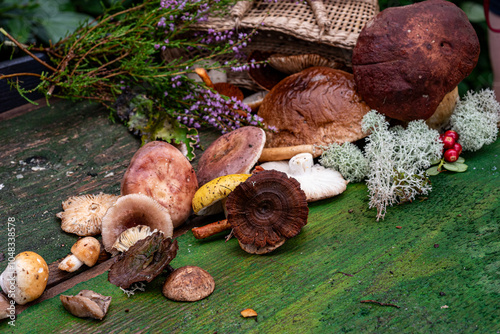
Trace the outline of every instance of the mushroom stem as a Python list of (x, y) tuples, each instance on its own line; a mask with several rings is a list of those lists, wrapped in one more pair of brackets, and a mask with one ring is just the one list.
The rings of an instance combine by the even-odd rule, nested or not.
[(282, 147), (268, 148), (264, 148), (259, 159), (259, 162), (273, 161), (288, 160), (298, 154), (303, 153), (308, 153), (312, 154), (314, 158), (318, 157), (323, 153), (322, 149), (314, 145), (298, 145), (296, 146)]
[(69, 272), (73, 272), (79, 269), (79, 268), (85, 263), (77, 258), (74, 254), (70, 254), (59, 264), (58, 268), (65, 271)]
[(198, 75), (208, 87), (214, 89), (215, 87), (206, 70), (202, 68), (197, 68), (194, 70), (197, 75), (198, 73)]
[(195, 238), (200, 239), (204, 239), (231, 228), (231, 226), (226, 219), (215, 222), (199, 227), (193, 228), (192, 231)]

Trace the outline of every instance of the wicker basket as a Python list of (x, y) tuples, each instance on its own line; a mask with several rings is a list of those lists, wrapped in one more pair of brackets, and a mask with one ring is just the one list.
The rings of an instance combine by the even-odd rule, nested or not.
[[(244, 50), (249, 55), (253, 50), (276, 52), (289, 55), (315, 53), (332, 60), (342, 61), (349, 67), (351, 63), (352, 50), (361, 31), (365, 24), (379, 12), (378, 0), (309, 0), (305, 1), (289, 0), (279, 0), (275, 2), (267, 0), (245, 0), (236, 3), (227, 17), (211, 17), (196, 27), (201, 30), (213, 29), (218, 30), (224, 30), (237, 29), (247, 31), (258, 28), (259, 32)], [(258, 89), (246, 72), (233, 72), (228, 69), (228, 81), (238, 86), (253, 90)], [(217, 59), (221, 61), (228, 59)]]

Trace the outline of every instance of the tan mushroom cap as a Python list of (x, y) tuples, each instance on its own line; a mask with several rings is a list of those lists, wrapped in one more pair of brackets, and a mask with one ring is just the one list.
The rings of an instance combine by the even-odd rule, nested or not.
[(330, 60), (320, 55), (316, 54), (285, 55), (281, 54), (272, 54), (268, 59), (269, 64), (274, 68), (286, 74), (292, 74), (297, 73), (309, 67), (322, 66), (334, 68), (340, 68), (345, 65), (340, 62)]
[(145, 225), (162, 232), (166, 238), (172, 237), (173, 231), (172, 221), (168, 210), (151, 197), (141, 194), (132, 194), (120, 197), (113, 206), (108, 211), (103, 219), (102, 226), (102, 241), (106, 250), (111, 253), (114, 253), (113, 246), (121, 233), (130, 228), (139, 225)]
[(65, 232), (76, 234), (80, 236), (89, 236), (101, 234), (101, 226), (102, 218), (110, 206), (113, 205), (119, 196), (100, 193), (96, 195), (90, 195), (74, 196), (69, 198), (61, 204), (64, 211), (56, 214), (56, 216), (62, 220), (61, 227)]
[(245, 126), (223, 135), (213, 142), (203, 153), (198, 163), (198, 170), (197, 174), (198, 182), (200, 186), (221, 176), (232, 174), (248, 174), (252, 168), (257, 162), (263, 149), (266, 139), (265, 131), (260, 128), (252, 126)]
[(162, 290), (164, 296), (175, 301), (197, 301), (207, 297), (215, 290), (215, 282), (212, 276), (208, 272), (201, 268), (196, 266), (185, 266), (175, 270), (167, 277)]
[(6, 270), (2, 274), (0, 278), (0, 284), (3, 291), (11, 291), (10, 287), (14, 281), (13, 288), (14, 297), (13, 298), (18, 305), (23, 305), (36, 299), (42, 295), (47, 284), (49, 273), (48, 267), (44, 259), (39, 255), (30, 251), (27, 251), (20, 253), (15, 257), (13, 262), (9, 263)]
[(153, 141), (143, 146), (135, 153), (125, 174), (121, 186), (121, 195), (138, 194), (144, 194), (153, 198), (160, 204), (166, 208), (171, 217), (174, 228), (179, 226), (188, 218), (191, 213), (191, 201), (198, 187), (198, 183), (195, 171), (185, 156), (174, 146), (164, 142), (158, 141)]
[(75, 316), (83, 318), (91, 318), (101, 320), (104, 318), (111, 302), (112, 296), (105, 296), (90, 290), (82, 290), (76, 296), (60, 295), (60, 299), (65, 309)]
[(71, 249), (71, 253), (75, 255), (80, 261), (84, 262), (87, 266), (91, 267), (91, 266), (95, 265), (99, 257), (100, 251), (100, 245), (99, 241), (95, 238), (91, 237), (87, 237), (80, 239), (73, 245)]
[(310, 145), (327, 145), (335, 142), (337, 143), (352, 142), (364, 138), (367, 134), (362, 131), (361, 126), (362, 118), (370, 109), (357, 92), (355, 82), (352, 74), (340, 70), (324, 67), (312, 67), (288, 77), (275, 86), (265, 98), (259, 109), (258, 114), (266, 125), (275, 127), (278, 131), (267, 133), (266, 147), (284, 147), (309, 144)]

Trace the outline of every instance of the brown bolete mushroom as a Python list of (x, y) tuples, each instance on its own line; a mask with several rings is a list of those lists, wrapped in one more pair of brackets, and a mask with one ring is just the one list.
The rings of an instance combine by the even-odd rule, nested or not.
[(87, 237), (80, 239), (73, 245), (71, 249), (71, 253), (59, 264), (58, 268), (65, 271), (69, 272), (73, 272), (77, 270), (84, 264), (90, 267), (94, 266), (99, 258), (100, 252), (100, 245), (99, 241), (95, 238), (91, 237)]
[(285, 240), (296, 236), (307, 223), (308, 209), (305, 193), (300, 188), (300, 184), (294, 178), (290, 178), (284, 173), (272, 170), (264, 170), (253, 175), (231, 192), (226, 201), (227, 218), (233, 230), (233, 234), (238, 240), (242, 248), (249, 253), (262, 254), (270, 252), (283, 244)]
[(172, 223), (175, 228), (182, 224), (191, 214), (191, 201), (198, 187), (198, 183), (195, 172), (189, 161), (182, 154), (179, 150), (172, 145), (161, 141), (153, 141), (143, 146), (135, 153), (123, 178), (121, 185), (121, 194), (125, 195), (138, 193), (147, 195), (155, 199), (160, 204), (166, 208), (171, 217)]
[(173, 226), (168, 210), (152, 198), (142, 194), (131, 194), (122, 197), (111, 207), (103, 218), (102, 227), (102, 242), (107, 252), (112, 253), (117, 253), (113, 246), (121, 234), (126, 230), (135, 226), (142, 225), (149, 226), (151, 229), (161, 231), (167, 237), (171, 237), (173, 233)]
[(453, 90), (464, 78), (468, 76), (477, 64), (480, 48), (478, 38), (465, 13), (452, 2), (441, 0), (428, 0), (405, 6), (387, 8), (366, 24), (360, 34), (353, 52), (352, 60), (354, 77), (360, 94), (369, 106), (391, 118), (406, 121), (429, 118), (447, 93)]
[(267, 126), (275, 127), (277, 131), (267, 133), (266, 147), (284, 147), (300, 145), (322, 145), (326, 146), (331, 143), (338, 143), (351, 142), (364, 138), (367, 134), (362, 131), (361, 126), (362, 117), (370, 110), (368, 105), (362, 101), (361, 97), (357, 92), (352, 74), (340, 70), (324, 67), (312, 67), (288, 77), (275, 86), (265, 98), (258, 112)]
[(205, 298), (213, 292), (215, 287), (215, 282), (212, 276), (208, 272), (201, 268), (196, 266), (184, 266), (175, 270), (167, 277), (162, 290), (163, 295), (169, 299), (176, 301), (197, 301)]
[(60, 295), (60, 299), (65, 309), (73, 315), (82, 318), (91, 318), (101, 320), (104, 318), (108, 310), (112, 297), (110, 296), (105, 296), (90, 290), (82, 290), (76, 296)]
[(266, 134), (261, 128), (250, 126), (245, 126), (225, 134), (220, 137), (211, 144), (203, 153), (198, 163), (197, 179), (200, 186), (221, 176), (232, 174), (248, 174), (252, 168), (258, 161), (266, 140)]
[(112, 206), (119, 196), (100, 193), (96, 195), (92, 195), (72, 196), (62, 203), (63, 211), (56, 214), (57, 217), (61, 219), (61, 227), (65, 232), (72, 233), (82, 236), (91, 236), (101, 234), (101, 227), (102, 219), (109, 207)]

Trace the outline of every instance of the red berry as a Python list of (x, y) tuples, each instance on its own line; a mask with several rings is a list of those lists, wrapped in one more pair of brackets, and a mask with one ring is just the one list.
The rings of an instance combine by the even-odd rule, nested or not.
[(458, 158), (459, 154), (458, 153), (455, 149), (449, 149), (445, 151), (444, 156), (445, 161), (450, 162), (455, 162)]
[(457, 141), (459, 136), (457, 132), (452, 130), (449, 130), (444, 133), (444, 136), (448, 136), (453, 137), (455, 141)]
[(462, 152), (462, 145), (456, 142), (455, 143), (453, 147), (453, 149), (457, 151), (457, 152), (459, 156)]
[(455, 143), (455, 139), (452, 137), (448, 136), (444, 136), (444, 138), (442, 139), (444, 146), (445, 149), (451, 149)]

